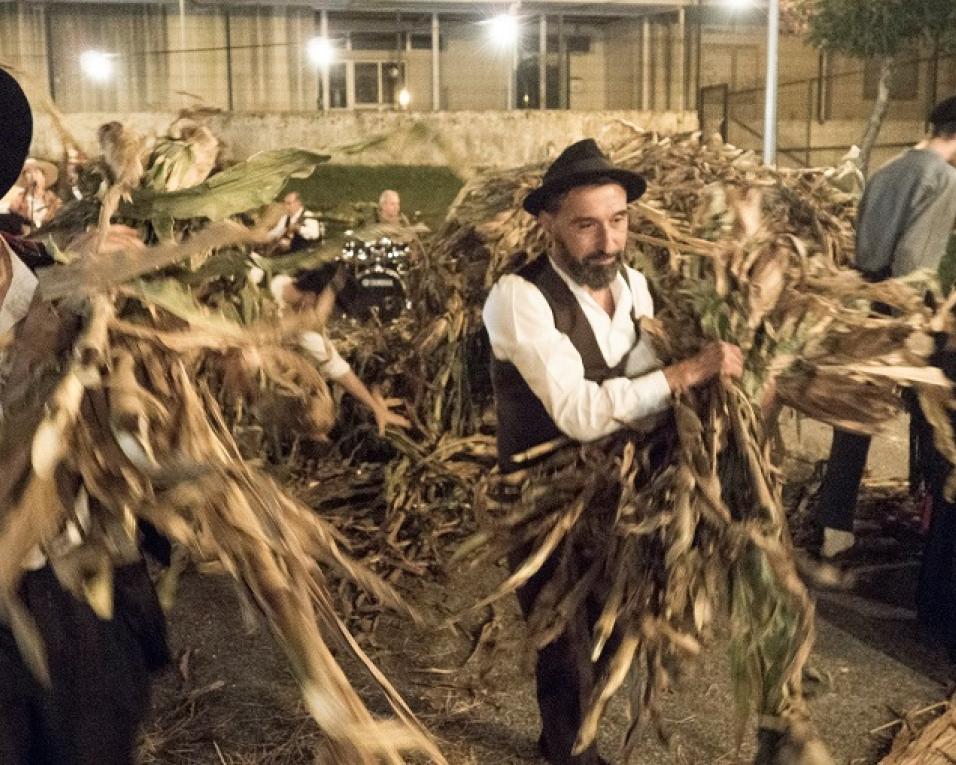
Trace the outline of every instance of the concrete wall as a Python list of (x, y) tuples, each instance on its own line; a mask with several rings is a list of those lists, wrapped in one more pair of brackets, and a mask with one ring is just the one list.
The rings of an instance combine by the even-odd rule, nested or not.
[[(588, 112), (554, 111), (513, 111), (509, 112), (445, 112), (414, 114), (387, 112), (352, 112), (311, 116), (292, 114), (224, 114), (210, 119), (211, 128), (225, 141), (230, 158), (243, 159), (258, 151), (295, 146), (331, 154), (333, 163), (372, 165), (393, 164), (447, 165), (465, 172), (472, 167), (509, 167), (549, 157), (570, 143), (585, 137), (614, 139), (614, 119), (620, 119), (666, 134), (697, 129), (696, 113)], [(90, 157), (98, 154), (94, 133), (100, 124), (116, 118), (145, 135), (161, 135), (176, 115), (169, 113), (78, 113), (67, 115), (67, 124)], [(35, 156), (55, 158), (63, 152), (56, 134), (45, 115), (38, 115), (32, 151)], [(368, 142), (377, 137), (384, 139), (358, 152), (347, 153), (344, 148), (360, 142)]]

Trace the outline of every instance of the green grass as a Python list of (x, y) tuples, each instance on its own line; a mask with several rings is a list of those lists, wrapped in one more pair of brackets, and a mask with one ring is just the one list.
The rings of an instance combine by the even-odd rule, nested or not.
[(420, 212), (421, 220), (434, 231), (443, 220), (449, 207), (462, 185), (461, 180), (446, 167), (394, 165), (376, 166), (332, 165), (326, 164), (318, 167), (308, 179), (292, 179), (286, 188), (299, 191), (307, 208), (340, 218), (365, 218), (371, 214), (382, 190), (390, 188), (400, 193), (403, 213), (411, 217), (416, 211)]

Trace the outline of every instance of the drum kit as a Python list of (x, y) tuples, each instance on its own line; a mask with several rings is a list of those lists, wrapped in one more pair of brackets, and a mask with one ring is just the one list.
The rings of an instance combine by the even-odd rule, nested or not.
[(349, 293), (339, 295), (348, 315), (359, 320), (367, 320), (377, 313), (378, 319), (383, 322), (393, 321), (410, 308), (405, 280), (409, 266), (409, 246), (384, 237), (374, 241), (363, 241), (346, 232), (347, 239), (342, 249), (339, 261), (347, 272), (352, 289), (343, 291)]

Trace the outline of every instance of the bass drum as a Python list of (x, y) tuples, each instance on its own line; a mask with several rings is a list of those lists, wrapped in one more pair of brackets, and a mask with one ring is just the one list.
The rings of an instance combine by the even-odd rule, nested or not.
[(352, 289), (341, 295), (347, 312), (352, 317), (363, 320), (372, 318), (373, 313), (377, 313), (380, 321), (389, 322), (399, 317), (408, 307), (406, 287), (400, 275), (394, 270), (377, 266), (359, 271), (355, 274)]

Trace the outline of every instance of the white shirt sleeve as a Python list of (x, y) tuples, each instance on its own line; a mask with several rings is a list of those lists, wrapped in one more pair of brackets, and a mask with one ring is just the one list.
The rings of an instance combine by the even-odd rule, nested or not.
[(275, 241), (281, 238), (287, 230), (288, 224), (288, 215), (283, 215), (275, 226), (268, 232), (267, 237), (269, 241)]
[(327, 379), (334, 381), (339, 379), (351, 371), (350, 365), (339, 354), (332, 343), (320, 333), (311, 331), (301, 333), (299, 340), (300, 347), (311, 355), (317, 361), (320, 373)]
[(302, 221), (299, 230), (299, 236), (306, 240), (317, 240), (320, 236), (320, 229), (318, 219), (311, 217), (305, 217)]
[(671, 400), (671, 392), (664, 373), (658, 369), (633, 378), (621, 377), (608, 380), (600, 385), (585, 379), (583, 361), (568, 337), (556, 329), (550, 307), (540, 290), (519, 275), (508, 275), (501, 278), (490, 292), (483, 311), (483, 316), (495, 358), (512, 362), (562, 432), (575, 440), (591, 441), (618, 430), (623, 422), (635, 421), (667, 410)]

